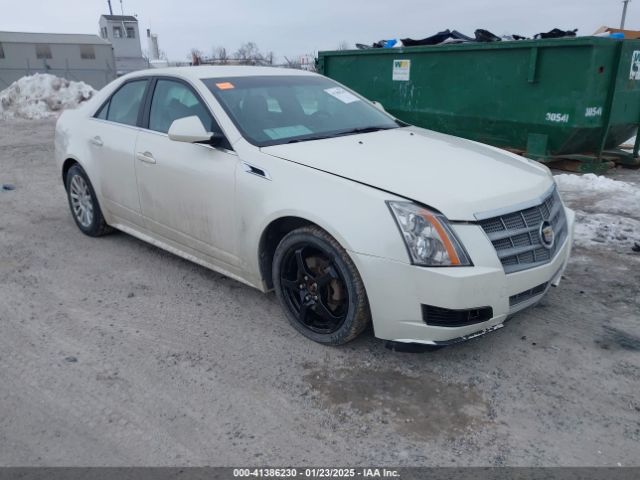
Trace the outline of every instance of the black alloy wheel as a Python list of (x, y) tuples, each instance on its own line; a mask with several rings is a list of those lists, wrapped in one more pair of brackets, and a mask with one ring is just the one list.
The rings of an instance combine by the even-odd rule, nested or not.
[(274, 259), (273, 279), (277, 295), (290, 321), (295, 328), (306, 336), (318, 342), (337, 345), (348, 342), (357, 336), (368, 324), (370, 317), (368, 304), (362, 281), (353, 263), (346, 252), (330, 235), (317, 227), (304, 227), (287, 234), (278, 246)]

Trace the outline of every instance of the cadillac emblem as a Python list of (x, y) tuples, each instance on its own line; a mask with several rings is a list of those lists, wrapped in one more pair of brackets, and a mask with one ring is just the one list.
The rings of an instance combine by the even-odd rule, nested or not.
[(547, 249), (553, 248), (555, 240), (555, 233), (552, 226), (550, 222), (545, 220), (540, 224), (539, 234), (540, 240), (543, 246)]

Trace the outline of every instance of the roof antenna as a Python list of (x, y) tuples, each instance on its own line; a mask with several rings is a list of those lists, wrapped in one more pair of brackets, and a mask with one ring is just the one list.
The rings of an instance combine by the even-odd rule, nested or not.
[(125, 37), (127, 37), (127, 32), (125, 23), (124, 19), (123, 0), (120, 0), (121, 10), (121, 19), (122, 23), (123, 35)]
[(113, 15), (112, 4), (111, 5), (111, 0), (107, 0), (108, 2), (108, 4), (110, 15)]

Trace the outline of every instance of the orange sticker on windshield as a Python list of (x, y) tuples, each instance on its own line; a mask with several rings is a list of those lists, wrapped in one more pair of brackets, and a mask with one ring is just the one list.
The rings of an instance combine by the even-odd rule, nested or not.
[(234, 87), (234, 85), (232, 83), (228, 82), (223, 82), (221, 83), (216, 83), (216, 86), (221, 90), (233, 89)]

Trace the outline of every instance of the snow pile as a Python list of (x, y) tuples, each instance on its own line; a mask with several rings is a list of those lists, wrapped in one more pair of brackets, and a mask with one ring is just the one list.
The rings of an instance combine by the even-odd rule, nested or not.
[(630, 192), (636, 190), (636, 187), (631, 183), (615, 180), (590, 173), (582, 175), (564, 174), (555, 175), (554, 178), (556, 182), (561, 190), (587, 190), (612, 193), (621, 191)]
[(640, 186), (632, 183), (614, 180), (606, 177), (592, 174), (579, 175), (561, 174), (554, 177), (564, 199), (568, 206), (576, 211), (575, 242), (579, 246), (590, 247), (599, 244), (626, 252), (636, 242), (640, 242)]
[(78, 105), (92, 97), (96, 91), (86, 83), (72, 81), (49, 74), (34, 74), (36, 75), (22, 77), (0, 92), (0, 119), (20, 118), (29, 119), (40, 119), (55, 116), (65, 109), (78, 107)]

